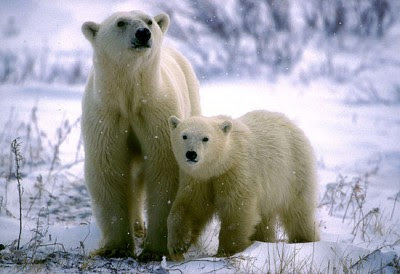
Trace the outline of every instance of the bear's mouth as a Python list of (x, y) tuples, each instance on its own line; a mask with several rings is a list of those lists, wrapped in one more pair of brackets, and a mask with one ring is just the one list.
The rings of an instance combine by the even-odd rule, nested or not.
[(146, 49), (151, 48), (151, 45), (138, 45), (132, 44), (131, 47), (131, 49)]
[(141, 42), (135, 39), (136, 40), (132, 42), (130, 48), (133, 49), (147, 49), (151, 48), (152, 44), (152, 41), (150, 40), (144, 43)]
[(187, 159), (186, 162), (190, 164), (194, 164), (198, 162), (198, 160), (196, 159), (190, 160), (192, 159)]

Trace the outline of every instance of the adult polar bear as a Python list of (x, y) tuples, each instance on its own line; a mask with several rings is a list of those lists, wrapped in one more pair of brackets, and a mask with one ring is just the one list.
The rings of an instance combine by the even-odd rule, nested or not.
[(96, 219), (102, 233), (101, 247), (93, 254), (112, 257), (131, 256), (134, 250), (133, 232), (140, 233), (143, 228), (141, 213), (143, 197), (143, 184), (146, 194), (148, 219), (147, 226), (147, 233), (141, 258), (145, 260), (158, 258), (160, 255), (167, 254), (167, 218), (178, 187), (178, 177), (179, 169), (172, 152), (169, 135), (168, 116), (177, 115), (182, 118), (201, 114), (197, 79), (188, 61), (176, 51), (162, 47), (163, 37), (169, 27), (169, 16), (164, 14), (153, 17), (139, 11), (115, 13), (100, 24), (89, 22), (83, 23), (82, 32), (93, 47), (93, 68), (89, 77), (82, 103), (82, 128), (85, 150), (85, 179), (92, 201), (92, 205)]

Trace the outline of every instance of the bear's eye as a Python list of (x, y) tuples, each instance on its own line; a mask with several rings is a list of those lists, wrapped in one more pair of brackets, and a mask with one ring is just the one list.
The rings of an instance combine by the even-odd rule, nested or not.
[(121, 28), (125, 26), (126, 26), (127, 23), (124, 21), (118, 21), (117, 24), (117, 26)]
[(187, 138), (187, 135), (183, 135), (182, 138), (184, 140), (188, 139)]
[(147, 24), (150, 25), (152, 25), (153, 21), (152, 23), (152, 20), (148, 20)]
[(201, 140), (204, 142), (208, 142), (209, 140), (209, 138), (207, 137), (205, 137)]

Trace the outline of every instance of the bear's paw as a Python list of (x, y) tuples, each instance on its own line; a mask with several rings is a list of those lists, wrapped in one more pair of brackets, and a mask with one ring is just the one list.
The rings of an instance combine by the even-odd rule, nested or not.
[(135, 257), (134, 252), (133, 250), (128, 249), (108, 248), (104, 247), (99, 249), (98, 249), (90, 253), (90, 257), (101, 256), (99, 257), (112, 258), (123, 258), (130, 257), (134, 258)]

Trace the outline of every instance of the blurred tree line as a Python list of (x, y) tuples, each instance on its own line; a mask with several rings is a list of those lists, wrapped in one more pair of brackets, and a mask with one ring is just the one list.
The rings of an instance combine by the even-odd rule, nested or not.
[(159, 3), (163, 8), (172, 18), (172, 25), (170, 31), (170, 35), (183, 42), (185, 51), (191, 54), (197, 72), (205, 78), (217, 75), (231, 74), (239, 76), (260, 74), (264, 71), (282, 73), (290, 72), (294, 65), (300, 58), (305, 44), (316, 35), (321, 35), (326, 40), (335, 37), (355, 36), (365, 40), (369, 37), (380, 38), (394, 25), (400, 10), (398, 0), (309, 0), (305, 1), (273, 0), (230, 0), (226, 1), (200, 0), (189, 0), (177, 6), (175, 1)]
[[(199, 77), (204, 80), (227, 75), (236, 77), (288, 73), (301, 58), (304, 48), (313, 37), (318, 37), (322, 41), (330, 41), (334, 38), (346, 39), (351, 36), (360, 39), (380, 39), (394, 26), (400, 11), (400, 0), (394, 0), (259, 0), (228, 0), (224, 1), (208, 0), (187, 0), (183, 1), (173, 0), (167, 1), (159, 0), (153, 3), (157, 9), (167, 12), (171, 17), (171, 26), (168, 34), (177, 45), (190, 59)], [(90, 66), (90, 55), (81, 52), (67, 53), (48, 48), (19, 50), (2, 49), (0, 44), (0, 83), (18, 83), (30, 80), (52, 83), (57, 82), (69, 84), (84, 83)], [(14, 19), (10, 18), (1, 27), (1, 39), (8, 39), (18, 35), (19, 30)]]

